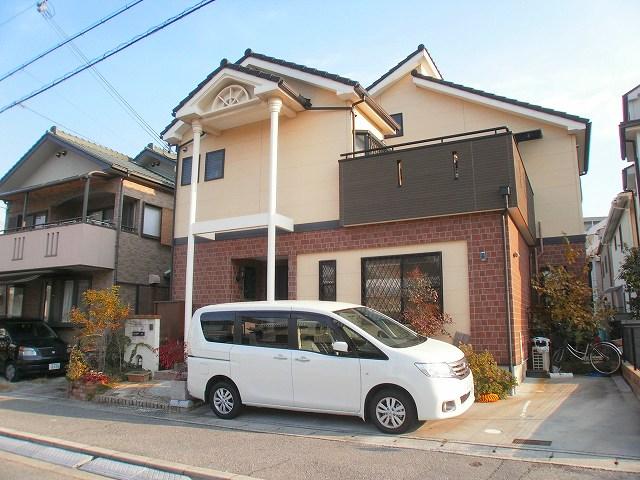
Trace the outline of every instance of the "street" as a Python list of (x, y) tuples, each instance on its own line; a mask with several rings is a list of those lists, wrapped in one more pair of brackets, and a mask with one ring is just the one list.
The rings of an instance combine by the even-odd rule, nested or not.
[[(0, 423), (2, 427), (137, 455), (267, 479), (401, 478), (406, 479), (515, 479), (529, 480), (546, 478), (565, 479), (626, 479), (637, 478), (637, 474), (577, 468), (530, 462), (425, 451), (352, 442), (347, 438), (342, 441), (297, 436), (234, 430), (164, 418), (152, 418), (132, 409), (102, 406), (81, 402), (75, 402), (38, 397), (27, 400), (6, 395), (0, 398)], [(25, 468), (25, 475), (33, 474), (35, 478), (57, 479), (60, 473), (43, 471), (35, 475), (32, 467)], [(4, 478), (21, 471), (21, 465), (10, 462)]]

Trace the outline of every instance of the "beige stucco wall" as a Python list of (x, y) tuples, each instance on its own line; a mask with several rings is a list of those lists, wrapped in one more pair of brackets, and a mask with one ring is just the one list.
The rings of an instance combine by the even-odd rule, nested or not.
[(445, 312), (449, 313), (455, 322), (447, 328), (452, 335), (457, 331), (470, 333), (469, 287), (467, 245), (465, 241), (455, 241), (397, 247), (351, 250), (323, 253), (297, 255), (297, 299), (302, 300), (318, 300), (319, 260), (336, 260), (337, 275), (336, 279), (337, 293), (337, 301), (349, 302), (359, 304), (361, 300), (361, 258), (368, 257), (435, 252), (442, 252), (443, 286), (443, 299)]
[(53, 153), (41, 163), (36, 170), (23, 181), (21, 187), (26, 187), (38, 185), (83, 174), (100, 168), (97, 164), (70, 151), (65, 155), (58, 158)]
[(388, 144), (393, 144), (505, 125), (514, 132), (542, 129), (544, 139), (520, 143), (519, 147), (534, 193), (536, 220), (542, 223), (542, 235), (546, 237), (584, 234), (581, 204), (581, 196), (575, 137), (563, 128), (443, 94), (419, 88), (413, 83), (411, 75), (407, 75), (395, 84), (386, 89), (376, 98), (387, 111), (395, 113), (403, 112), (404, 136), (386, 140)]
[[(350, 110), (333, 111), (306, 111), (298, 113), (295, 118), (280, 117), (278, 156), (278, 191), (277, 212), (293, 218), (295, 223), (302, 223), (335, 220), (339, 218), (339, 173), (338, 162), (340, 154), (351, 150), (352, 143)], [(225, 218), (266, 212), (268, 207), (267, 191), (269, 175), (269, 146), (270, 122), (264, 121), (223, 131), (219, 136), (207, 135), (202, 138), (201, 149), (200, 181), (198, 185), (198, 202), (197, 221)], [(189, 186), (179, 186), (182, 164), (181, 159), (178, 165), (178, 181), (176, 197), (176, 221), (174, 237), (183, 237), (187, 235), (186, 219), (188, 214)], [(225, 148), (224, 179), (204, 182), (204, 161), (206, 152)], [(191, 143), (186, 151), (180, 151), (180, 159), (191, 156)]]

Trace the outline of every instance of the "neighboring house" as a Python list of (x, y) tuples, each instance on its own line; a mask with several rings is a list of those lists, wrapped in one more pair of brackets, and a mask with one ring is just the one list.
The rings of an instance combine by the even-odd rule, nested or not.
[(624, 290), (625, 282), (619, 278), (621, 266), (624, 260), (625, 250), (632, 247), (638, 246), (635, 205), (635, 193), (631, 191), (626, 191), (618, 194), (612, 202), (608, 216), (599, 232), (599, 239), (597, 253), (597, 264), (593, 266), (593, 273), (599, 277), (597, 281), (599, 292), (618, 313), (628, 313), (628, 293)]
[[(639, 148), (640, 144), (640, 84), (622, 96), (623, 121), (619, 125), (620, 148), (622, 160), (631, 161), (631, 165), (623, 170), (623, 190), (629, 190), (640, 191), (640, 172), (639, 168), (640, 156)], [(636, 215), (640, 215), (640, 206), (636, 192), (635, 205)], [(638, 216), (636, 221), (640, 221), (640, 216)]]
[(589, 230), (593, 227), (601, 223), (606, 217), (584, 217), (584, 229), (588, 236), (588, 234)]
[(115, 284), (120, 286), (122, 299), (131, 305), (135, 313), (152, 313), (153, 301), (168, 299), (168, 276), (171, 266), (171, 254), (175, 157), (147, 146), (134, 160), (123, 154), (72, 135), (52, 126), (0, 181), (0, 199), (8, 204), (5, 227), (0, 236), (0, 315), (42, 318), (65, 336), (70, 336), (69, 310), (74, 306), (81, 305), (81, 295), (88, 288), (104, 288)]
[[(563, 245), (566, 238), (584, 254), (584, 226), (581, 209), (580, 175), (587, 173), (590, 127), (587, 119), (445, 81), (422, 45), (365, 90), (352, 79), (249, 51), (235, 63), (224, 61), (174, 108), (175, 119), (163, 132), (164, 138), (178, 147), (172, 298), (189, 302), (191, 287), (193, 307), (214, 303), (268, 298), (267, 230), (274, 222), (277, 226), (275, 298), (333, 300), (363, 303), (401, 320), (407, 301), (405, 287), (408, 274), (416, 268), (428, 275), (445, 310), (455, 318), (449, 332), (468, 334), (474, 347), (492, 351), (500, 364), (511, 366), (521, 377), (529, 352), (528, 311), (531, 302), (530, 279), (536, 268), (545, 263), (564, 263)], [(189, 281), (189, 232), (195, 234), (195, 270), (193, 286)], [(276, 153), (278, 188), (271, 188), (270, 165)], [(189, 225), (192, 190), (196, 196), (194, 225)], [(192, 170), (194, 151), (202, 152)], [(269, 201), (277, 192), (277, 210)]]

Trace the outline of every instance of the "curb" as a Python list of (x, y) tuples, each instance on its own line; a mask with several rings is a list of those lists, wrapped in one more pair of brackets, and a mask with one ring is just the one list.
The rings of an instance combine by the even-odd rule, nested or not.
[(202, 405), (202, 402), (195, 402), (191, 400), (172, 400), (168, 402), (164, 401), (147, 400), (128, 398), (120, 398), (108, 395), (102, 394), (94, 397), (92, 402), (112, 405), (131, 406), (135, 407), (152, 409), (165, 410), (176, 412), (189, 411)]
[(95, 447), (64, 440), (28, 433), (21, 432), (8, 428), (0, 427), (0, 434), (12, 438), (64, 449), (93, 456), (122, 462), (143, 467), (151, 468), (175, 474), (188, 476), (194, 480), (259, 480), (255, 477), (252, 477), (182, 464), (143, 456), (125, 453), (99, 447)]

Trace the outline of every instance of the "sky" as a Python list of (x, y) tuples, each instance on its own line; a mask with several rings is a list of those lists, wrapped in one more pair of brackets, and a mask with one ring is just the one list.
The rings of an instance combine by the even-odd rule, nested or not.
[[(583, 216), (606, 216), (614, 196), (621, 190), (621, 169), (627, 165), (620, 158), (617, 125), (622, 119), (621, 96), (640, 83), (637, 33), (630, 20), (640, 17), (640, 1), (525, 1), (351, 1), (219, 0), (99, 64), (96, 68), (158, 133), (171, 121), (171, 109), (225, 58), (235, 62), (248, 49), (352, 78), (366, 86), (423, 43), (430, 52), (445, 80), (589, 118), (593, 122), (589, 173), (582, 177)], [(30, 110), (19, 106), (0, 114), (0, 130), (4, 141), (0, 156), (0, 176), (4, 175), (53, 124), (133, 157), (153, 139), (117, 104), (88, 70), (77, 76), (24, 103)], [(0, 74), (8, 71), (61, 41), (56, 31), (36, 10), (33, 0), (3, 0), (0, 4)], [(197, 0), (146, 0), (74, 42), (87, 58), (94, 58), (195, 4)], [(10, 103), (77, 67), (81, 61), (65, 46), (0, 84), (0, 107)], [(134, 0), (48, 0), (52, 20), (69, 36)], [(26, 12), (9, 19), (30, 6)]]

